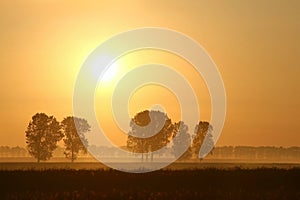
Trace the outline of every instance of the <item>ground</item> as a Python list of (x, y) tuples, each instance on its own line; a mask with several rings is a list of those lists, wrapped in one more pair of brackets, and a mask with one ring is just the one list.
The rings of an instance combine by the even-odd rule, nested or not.
[(265, 168), (261, 166), (255, 168), (239, 167), (217, 168), (212, 166), (195, 169), (183, 169), (184, 163), (180, 163), (181, 169), (170, 168), (153, 172), (142, 174), (136, 174), (128, 173), (107, 169), (48, 169), (41, 169), (34, 168), (31, 170), (0, 170), (0, 199), (155, 199), (247, 199), (300, 199), (300, 168), (293, 166), (276, 168), (270, 165)]

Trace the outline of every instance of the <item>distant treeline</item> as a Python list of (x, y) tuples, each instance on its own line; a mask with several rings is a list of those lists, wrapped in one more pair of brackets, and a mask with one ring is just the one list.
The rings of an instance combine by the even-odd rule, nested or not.
[[(212, 159), (234, 159), (257, 160), (283, 160), (300, 161), (300, 147), (281, 147), (263, 146), (259, 147), (245, 146), (218, 146), (220, 147), (215, 147), (213, 151), (205, 158)], [(4, 158), (11, 157), (30, 157), (29, 153), (25, 148), (17, 146), (15, 147), (4, 146), (0, 146), (0, 157)], [(119, 157), (116, 151), (112, 148), (104, 146), (95, 146), (93, 145), (89, 148), (93, 148), (93, 152), (97, 152), (97, 155), (104, 155), (108, 157), (115, 158)], [(58, 147), (53, 153), (53, 157), (64, 157), (64, 147)], [(162, 157), (169, 157), (173, 156), (172, 148), (169, 148), (165, 153), (157, 156)], [(86, 157), (88, 156), (83, 154), (78, 157)]]
[[(28, 152), (26, 148), (18, 146), (13, 147), (5, 146), (0, 146), (0, 158), (15, 157), (31, 157), (31, 156)], [(60, 147), (56, 148), (53, 153), (54, 157), (60, 157), (64, 156), (64, 148)]]
[(300, 147), (285, 147), (263, 146), (255, 147), (249, 146), (221, 146), (223, 147), (218, 147), (214, 148), (211, 155), (208, 155), (208, 158), (223, 159), (235, 159), (266, 160), (291, 160), (300, 161)]
[(0, 157), (28, 157), (30, 156), (28, 152), (25, 148), (17, 146), (13, 147), (5, 146), (0, 146)]

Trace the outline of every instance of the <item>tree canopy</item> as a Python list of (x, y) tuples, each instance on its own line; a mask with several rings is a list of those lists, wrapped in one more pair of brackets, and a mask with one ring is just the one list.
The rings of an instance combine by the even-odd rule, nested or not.
[(177, 156), (179, 160), (187, 160), (191, 158), (192, 153), (190, 145), (191, 143), (191, 137), (189, 133), (188, 132), (188, 126), (182, 121), (179, 122), (174, 124), (173, 146), (172, 148), (173, 148), (174, 155), (176, 158)]
[(86, 153), (86, 147), (88, 144), (88, 142), (85, 136), (85, 135), (90, 129), (91, 128), (87, 121), (87, 120), (75, 117), (69, 116), (65, 118), (64, 118), (62, 122), (61, 123), (63, 132), (65, 136), (63, 140), (65, 145), (65, 153), (66, 157), (70, 159), (72, 162), (77, 159), (77, 156), (80, 151), (84, 153)]
[(57, 142), (62, 139), (63, 135), (60, 125), (56, 118), (52, 116), (48, 116), (44, 113), (38, 113), (33, 116), (31, 121), (30, 121), (26, 131), (25, 130), (26, 137), (26, 141), (27, 147), (29, 154), (36, 158), (38, 163), (42, 160), (47, 160), (51, 158), (52, 157), (52, 153), (57, 147)]
[(192, 150), (194, 155), (198, 155), (201, 148), (205, 139), (205, 143), (206, 147), (213, 146), (214, 146), (214, 143), (212, 135), (213, 128), (212, 125), (209, 124), (209, 122), (201, 121), (196, 125), (196, 126), (194, 130), (194, 135), (192, 143)]
[(136, 114), (131, 120), (130, 125), (130, 129), (129, 134), (127, 140), (127, 147), (131, 152), (138, 153), (142, 153), (142, 161), (145, 153), (147, 159), (150, 152), (151, 157), (151, 161), (153, 158), (153, 152), (160, 149), (164, 147), (172, 141), (173, 145), (172, 148), (174, 156), (180, 160), (188, 160), (193, 158), (197, 158), (201, 147), (205, 142), (206, 148), (214, 145), (212, 134), (213, 129), (209, 122), (201, 121), (196, 125), (194, 131), (193, 138), (191, 138), (188, 127), (182, 120), (173, 124), (171, 120), (164, 112), (150, 110), (152, 111), (145, 110)]
[[(159, 111), (155, 111), (151, 110), (151, 111), (146, 110), (136, 114), (130, 123), (130, 129), (127, 141), (127, 148), (133, 152), (142, 153), (142, 160), (143, 158), (143, 154), (146, 153), (146, 158), (148, 158), (148, 153), (151, 153), (151, 159), (153, 159), (153, 152), (167, 145), (172, 137), (174, 127), (171, 121), (165, 113)], [(145, 136), (147, 138), (141, 138)]]

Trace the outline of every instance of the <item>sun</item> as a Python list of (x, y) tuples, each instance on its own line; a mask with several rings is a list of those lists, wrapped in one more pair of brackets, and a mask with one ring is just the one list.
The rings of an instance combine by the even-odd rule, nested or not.
[(119, 65), (116, 63), (114, 63), (106, 70), (101, 78), (101, 81), (104, 82), (108, 82), (112, 80), (117, 76), (119, 69)]

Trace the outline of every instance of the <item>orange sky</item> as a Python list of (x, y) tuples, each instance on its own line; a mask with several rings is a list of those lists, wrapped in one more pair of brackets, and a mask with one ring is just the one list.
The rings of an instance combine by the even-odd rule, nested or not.
[[(123, 1), (85, 1), (78, 3), (52, 0), (36, 1), (0, 1), (0, 51), (1, 55), (0, 64), (1, 69), (0, 80), (1, 87), (0, 120), (0, 145), (25, 146), (24, 132), (31, 116), (37, 112), (43, 112), (56, 116), (60, 121), (64, 117), (72, 114), (72, 92), (78, 70), (91, 51), (104, 41), (114, 34), (136, 28), (150, 26), (170, 28), (181, 32), (195, 39), (207, 50), (217, 65), (222, 75), (227, 95), (227, 115), (224, 129), (217, 145), (279, 145), (283, 146), (300, 145), (300, 89), (299, 85), (300, 63), (300, 2), (295, 0), (283, 1), (268, 0), (244, 1), (159, 1)], [(204, 85), (198, 96), (201, 100), (203, 119), (209, 119), (209, 101)], [(166, 54), (163, 60), (177, 67), (181, 67), (181, 61), (167, 59)], [(197, 78), (190, 75), (189, 81), (195, 82)], [(140, 98), (138, 93), (133, 97), (137, 102)], [(181, 73), (192, 74), (189, 69)], [(132, 107), (132, 113), (137, 108)], [(156, 57), (155, 53), (151, 56)]]

